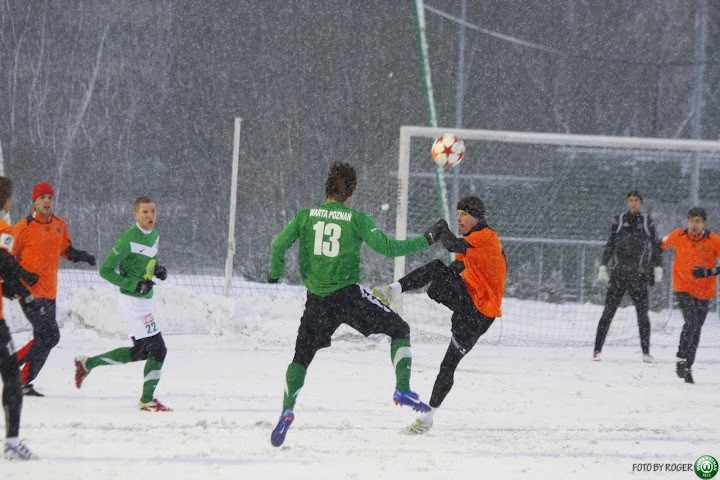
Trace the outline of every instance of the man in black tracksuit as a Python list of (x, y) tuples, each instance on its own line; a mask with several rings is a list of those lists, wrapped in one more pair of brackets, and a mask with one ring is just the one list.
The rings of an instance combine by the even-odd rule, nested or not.
[[(649, 315), (648, 286), (662, 280), (662, 257), (654, 222), (650, 216), (641, 213), (642, 197), (638, 191), (634, 190), (627, 194), (628, 211), (616, 217), (602, 259), (597, 279), (609, 283), (604, 309), (597, 328), (593, 360), (600, 360), (600, 353), (604, 344), (610, 325), (624, 294), (628, 292), (636, 308), (640, 340), (644, 361), (649, 363), (653, 361), (649, 351), (650, 326)], [(608, 276), (607, 265), (613, 260), (612, 272)]]

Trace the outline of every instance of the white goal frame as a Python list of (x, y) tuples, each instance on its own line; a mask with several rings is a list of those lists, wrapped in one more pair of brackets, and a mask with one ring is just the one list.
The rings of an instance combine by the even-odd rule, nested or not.
[[(445, 133), (453, 134), (465, 140), (480, 140), (496, 142), (534, 144), (548, 144), (573, 146), (683, 151), (690, 152), (720, 152), (720, 141), (693, 140), (639, 137), (629, 137), (565, 134), (473, 129), (466, 129), (412, 126), (401, 126), (399, 140), (398, 182), (396, 213), (396, 239), (403, 240), (407, 238), (408, 202), (410, 170), (410, 142), (412, 137), (428, 138), (433, 139)], [(405, 257), (396, 257), (394, 264), (394, 277), (396, 281), (405, 275)], [(699, 172), (699, 163), (696, 162), (694, 175), (696, 179)], [(446, 205), (448, 199), (443, 199)]]
[(234, 117), (234, 124), (233, 145), (232, 160), (230, 195), (229, 205), (230, 207), (228, 225), (228, 236), (225, 269), (225, 274), (224, 297), (230, 297), (232, 293), (232, 285), (234, 262), (234, 257), (236, 249), (236, 234), (235, 236), (236, 224), (237, 194), (239, 165), (240, 137), (242, 117)]

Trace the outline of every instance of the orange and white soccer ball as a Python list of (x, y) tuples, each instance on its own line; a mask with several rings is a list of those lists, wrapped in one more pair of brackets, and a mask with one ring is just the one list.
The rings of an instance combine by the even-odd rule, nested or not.
[(455, 135), (451, 134), (443, 134), (434, 141), (431, 151), (432, 158), (437, 164), (446, 168), (450, 168), (461, 162), (465, 154), (465, 146), (464, 141)]

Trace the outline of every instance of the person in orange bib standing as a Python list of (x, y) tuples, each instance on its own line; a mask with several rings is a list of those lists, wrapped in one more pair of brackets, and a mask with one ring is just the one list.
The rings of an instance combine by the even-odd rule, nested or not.
[(425, 434), (432, 426), (434, 414), (454, 385), (454, 373), (461, 360), (474, 346), (478, 340), (490, 327), (496, 318), (501, 316), (501, 303), (504, 292), (507, 268), (505, 255), (498, 234), (485, 222), (485, 206), (478, 197), (468, 196), (458, 202), (456, 216), (462, 238), (455, 237), (444, 220), (439, 221), (442, 225), (440, 240), (449, 251), (455, 253), (455, 259), (448, 267), (441, 260), (435, 260), (411, 272), (396, 282), (373, 289), (373, 294), (390, 307), (402, 292), (419, 289), (429, 284), (427, 292), (429, 297), (452, 310), (450, 343), (440, 366), (439, 372), (434, 384), (429, 404), (431, 409), (406, 428), (405, 433), (413, 435)]
[(20, 377), (11, 334), (3, 316), (3, 297), (11, 299), (17, 298), (21, 303), (31, 303), (35, 300), (20, 280), (22, 279), (30, 283), (36, 282), (39, 277), (21, 268), (12, 254), (14, 246), (14, 238), (12, 234), (12, 228), (4, 219), (12, 203), (13, 184), (9, 178), (0, 175), (0, 280), (0, 348), (0, 377), (2, 381), (2, 404), (5, 415), (5, 436), (4, 457), (8, 460), (31, 460), (37, 458), (19, 438), (20, 423), (23, 398), (20, 381)]
[(676, 374), (687, 383), (694, 383), (692, 371), (703, 325), (708, 312), (709, 302), (716, 295), (717, 281), (715, 277), (720, 271), (720, 267), (716, 266), (720, 253), (720, 236), (706, 230), (707, 213), (704, 208), (694, 207), (688, 211), (687, 228), (679, 228), (672, 231), (661, 240), (661, 248), (665, 250), (671, 248), (675, 248), (675, 256), (672, 273), (673, 288), (684, 319), (684, 323), (679, 342), (676, 364)]
[(33, 339), (17, 352), (18, 365), (22, 366), (21, 381), (24, 395), (43, 396), (35, 390), (31, 382), (36, 378), (46, 361), (52, 348), (59, 342), (60, 334), (56, 318), (56, 301), (58, 272), (61, 256), (73, 262), (84, 262), (95, 266), (95, 257), (84, 251), (73, 248), (64, 220), (53, 212), (55, 193), (50, 183), (42, 182), (35, 185), (32, 192), (33, 212), (13, 226), (15, 245), (14, 252), (18, 262), (24, 269), (39, 275), (37, 283), (27, 286), (36, 299), (33, 303), (22, 305), (23, 312), (33, 328)]

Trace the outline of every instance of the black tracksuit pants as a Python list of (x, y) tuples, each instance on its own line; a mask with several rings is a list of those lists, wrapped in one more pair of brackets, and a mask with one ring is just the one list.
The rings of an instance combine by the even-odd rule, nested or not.
[(683, 292), (676, 292), (676, 297), (684, 318), (684, 324), (682, 329), (677, 353), (677, 357), (685, 359), (687, 368), (692, 366), (695, 360), (696, 354), (700, 339), (701, 331), (708, 313), (709, 304), (709, 300), (702, 300)]
[(440, 260), (435, 260), (411, 272), (400, 280), (403, 292), (420, 288), (429, 283), (428, 296), (439, 303), (443, 304), (453, 311), (451, 319), (451, 340), (440, 366), (440, 370), (434, 384), (429, 404), (433, 408), (439, 407), (451, 389), (454, 383), (454, 373), (461, 359), (474, 347), (480, 336), (484, 334), (495, 320), (480, 313), (467, 292), (464, 281)]
[(616, 268), (611, 273), (609, 286), (606, 297), (604, 310), (598, 324), (595, 343), (595, 351), (601, 351), (603, 347), (610, 325), (625, 293), (629, 294), (636, 308), (641, 348), (644, 354), (648, 354), (650, 346), (650, 324), (648, 312), (649, 306), (648, 287), (646, 277), (642, 273), (635, 271), (626, 272)]
[(3, 384), (2, 399), (5, 415), (6, 438), (19, 437), (20, 418), (22, 407), (23, 396), (20, 381), (20, 375), (10, 332), (4, 319), (0, 319), (0, 374)]
[(56, 318), (56, 300), (38, 298), (29, 304), (22, 304), (22, 308), (26, 317), (33, 328), (33, 338), (28, 349), (23, 348), (23, 357), (18, 359), (20, 365), (28, 364), (23, 368), (21, 381), (24, 386), (31, 383), (37, 376), (46, 362), (52, 348), (58, 344), (60, 339), (60, 333)]

